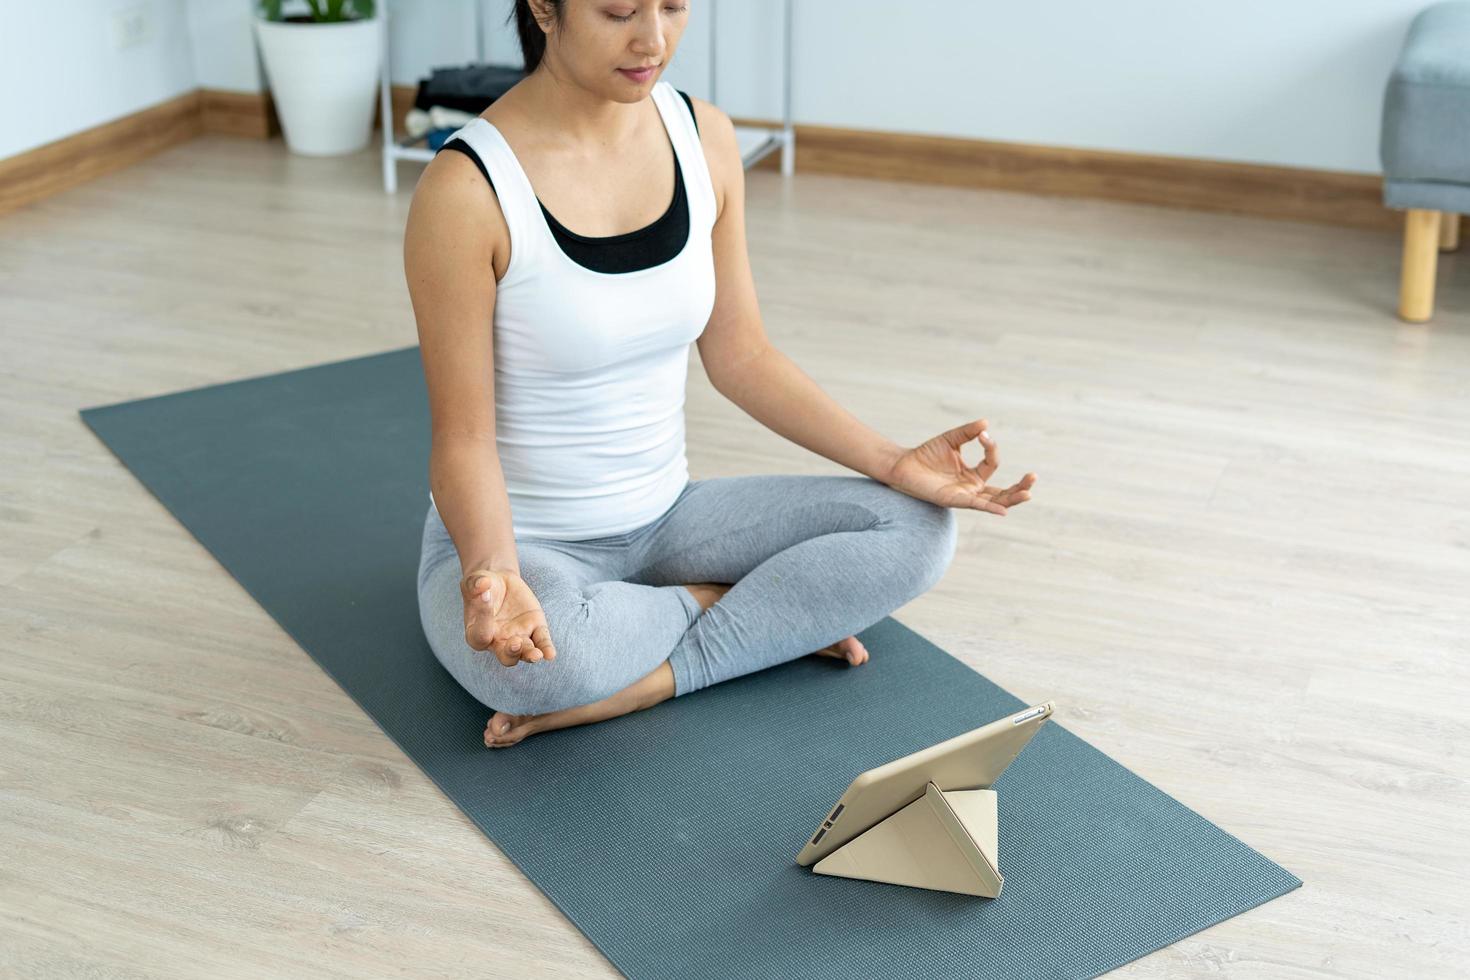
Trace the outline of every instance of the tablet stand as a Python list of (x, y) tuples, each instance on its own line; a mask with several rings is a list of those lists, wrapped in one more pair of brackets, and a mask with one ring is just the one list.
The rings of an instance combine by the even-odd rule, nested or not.
[(994, 898), (999, 896), (1004, 880), (998, 869), (998, 832), (996, 791), (985, 789), (943, 791), (931, 781), (926, 784), (925, 795), (909, 803), (821, 859), (813, 867), (814, 872)]

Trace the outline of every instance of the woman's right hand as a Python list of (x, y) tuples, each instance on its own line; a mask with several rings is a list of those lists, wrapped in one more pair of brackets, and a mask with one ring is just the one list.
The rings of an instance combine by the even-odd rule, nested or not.
[(460, 580), (463, 597), (466, 641), (473, 650), (490, 650), (505, 666), (513, 666), (524, 660), (531, 662), (556, 659), (544, 613), (528, 584), (515, 572), (482, 568), (473, 569)]

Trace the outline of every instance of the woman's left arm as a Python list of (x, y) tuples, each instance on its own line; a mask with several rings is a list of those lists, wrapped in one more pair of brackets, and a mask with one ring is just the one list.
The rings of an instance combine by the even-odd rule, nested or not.
[(740, 408), (774, 432), (815, 453), (882, 482), (889, 483), (891, 470), (907, 450), (861, 422), (828, 394), (780, 350), (768, 345), (741, 362), (738, 371), (725, 368), (720, 381), (711, 373), (713, 386)]
[[(847, 411), (766, 338), (748, 259), (744, 222), (744, 170), (732, 122), (724, 112), (703, 100), (695, 100), (700, 128), (718, 197), (718, 214), (712, 234), (717, 292), (714, 310), (697, 344), (707, 376), (722, 395), (774, 432), (811, 451), (908, 494), (944, 506), (969, 508), (1004, 515), (1009, 507), (1028, 500), (1037, 475), (1029, 472), (1013, 486), (1002, 489), (985, 485), (998, 466), (997, 450), (982, 418), (946, 430), (915, 448), (905, 448), (873, 430)], [(972, 439), (980, 442), (985, 457), (973, 468), (964, 462), (961, 450)]]
[(697, 344), (705, 371), (716, 390), (769, 429), (811, 451), (885, 483), (895, 462), (906, 450), (865, 425), (831, 397), (782, 352), (771, 345), (763, 327), (747, 253), (744, 220), (744, 171), (733, 126), (727, 114), (709, 103), (696, 99), (701, 133), (720, 202), (718, 216), (712, 234), (717, 289), (714, 310)]

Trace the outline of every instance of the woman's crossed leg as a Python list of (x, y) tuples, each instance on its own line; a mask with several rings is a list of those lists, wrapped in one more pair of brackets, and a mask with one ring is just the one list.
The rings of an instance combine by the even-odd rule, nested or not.
[(505, 666), (489, 653), (468, 648), (459, 617), (458, 564), (452, 548), (426, 534), (420, 585), (421, 613), (435, 654), (468, 691), (496, 711), (486, 729), (486, 745), (511, 745), (533, 732), (606, 719), (825, 648), (825, 652), (928, 589), (942, 576), (954, 553), (957, 521), (952, 510), (914, 498), (867, 477), (776, 474), (693, 480), (670, 508), (656, 520), (629, 533), (584, 541), (518, 540), (520, 571), (542, 606), (558, 654), (555, 660)]
[(733, 586), (684, 633), (669, 655), (678, 695), (803, 656), (865, 629), (936, 584), (951, 562), (957, 543), (957, 518), (951, 509), (914, 498), (865, 476), (775, 474), (696, 480), (642, 541), (641, 564), (631, 581), (656, 586), (682, 581), (729, 582)]

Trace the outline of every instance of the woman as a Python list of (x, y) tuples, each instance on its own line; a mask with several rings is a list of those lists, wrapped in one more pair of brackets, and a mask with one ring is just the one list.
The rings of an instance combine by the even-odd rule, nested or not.
[[(433, 652), (462, 686), (493, 711), (483, 736), (487, 747), (509, 747), (535, 732), (602, 720), (813, 652), (861, 665), (869, 656), (854, 634), (933, 586), (956, 548), (956, 507), (999, 513), (1028, 499), (1034, 473), (1003, 491), (985, 486), (998, 461), (983, 420), (969, 421), (909, 450), (887, 440), (846, 412), (766, 339), (744, 244), (742, 164), (730, 118), (715, 106), (677, 91), (658, 77), (673, 57), (690, 12), (687, 0), (519, 0), (514, 13), (529, 74), (445, 143), (415, 188), (405, 236), (405, 270), (417, 322), (432, 419), (429, 508), (424, 527), (418, 587), (422, 625)], [(689, 480), (685, 454), (684, 387), (691, 342), (715, 388), (773, 431), (861, 475), (763, 475)], [(960, 451), (973, 438), (983, 445), (984, 461), (971, 469)]]

